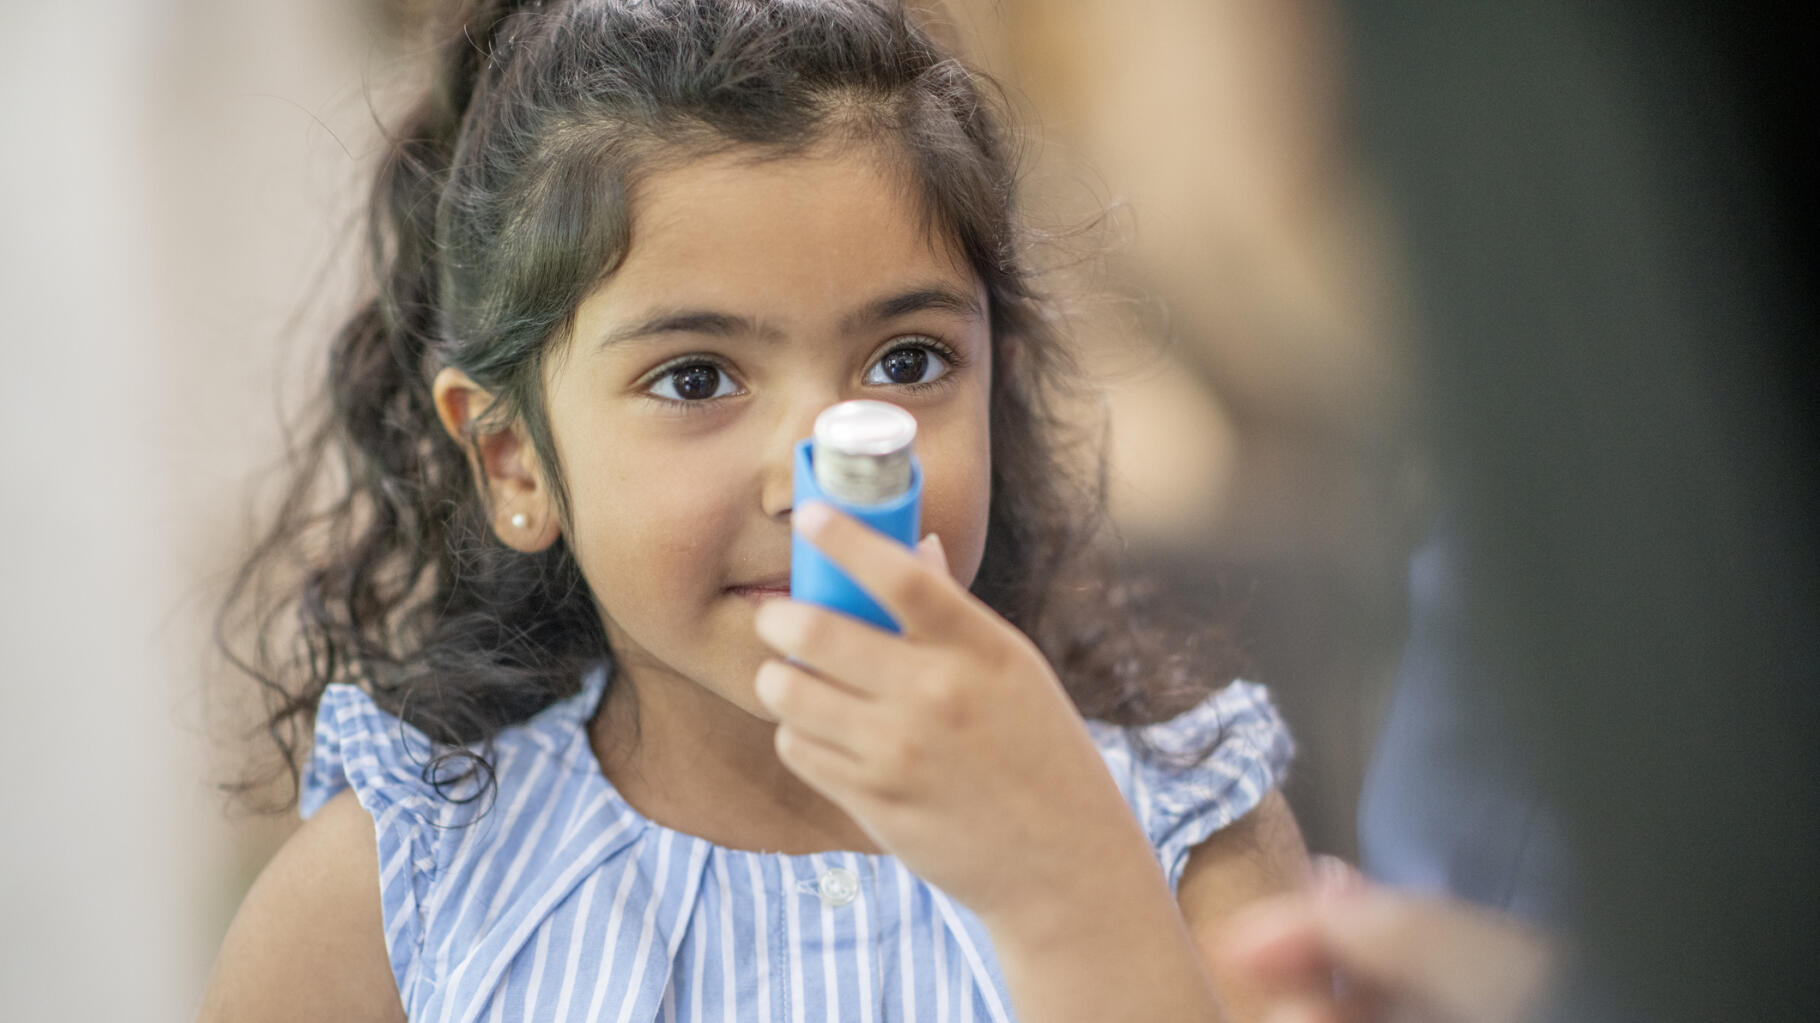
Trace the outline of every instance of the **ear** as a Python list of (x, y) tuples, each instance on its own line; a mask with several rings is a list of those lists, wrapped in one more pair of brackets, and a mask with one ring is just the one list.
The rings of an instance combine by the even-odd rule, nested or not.
[(488, 508), (494, 533), (507, 546), (527, 554), (547, 549), (560, 535), (561, 526), (557, 513), (557, 503), (524, 425), (519, 418), (504, 424), (485, 421), (485, 415), (497, 398), (456, 368), (444, 367), (435, 377), (432, 387), (435, 406), (445, 430), (467, 452), (482, 502)]

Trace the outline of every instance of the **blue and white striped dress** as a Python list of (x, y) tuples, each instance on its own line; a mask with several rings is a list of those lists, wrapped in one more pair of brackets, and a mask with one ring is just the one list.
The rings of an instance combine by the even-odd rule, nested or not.
[[(440, 797), (423, 778), (429, 741), (350, 685), (329, 686), (322, 699), (300, 808), (305, 818), (349, 785), (375, 821), (385, 939), (404, 1007), (413, 1023), (485, 1021), (758, 1021), (764, 1023), (1011, 1020), (1011, 1004), (986, 933), (972, 913), (886, 856), (839, 852), (794, 856), (724, 848), (646, 820), (619, 796), (600, 770), (584, 731), (605, 689), (605, 670), (596, 670), (578, 694), (501, 733), (494, 742), (498, 795), (485, 815)], [(1199, 707), (1148, 732), (1164, 749), (1192, 743), (1223, 727), (1223, 739), (1208, 759), (1187, 771), (1169, 772), (1135, 755), (1122, 730), (1090, 721), (1092, 735), (1157, 852), (1173, 890), (1191, 847), (1250, 810), (1281, 777), (1292, 750), (1288, 735), (1262, 687), (1234, 682)]]

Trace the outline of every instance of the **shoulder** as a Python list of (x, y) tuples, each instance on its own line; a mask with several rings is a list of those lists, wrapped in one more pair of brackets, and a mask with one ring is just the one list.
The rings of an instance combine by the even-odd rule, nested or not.
[(1241, 818), (1210, 835), (1189, 851), (1176, 894), (1181, 916), (1201, 950), (1222, 998), (1235, 1019), (1259, 1019), (1266, 1002), (1262, 992), (1248, 978), (1232, 974), (1217, 951), (1225, 941), (1227, 924), (1235, 912), (1260, 897), (1296, 889), (1305, 884), (1309, 869), (1306, 849), (1286, 798), (1273, 787)]
[(1099, 721), (1088, 721), (1089, 732), (1115, 774), (1149, 782), (1153, 787), (1172, 788), (1191, 783), (1208, 781), (1207, 771), (1221, 772), (1236, 782), (1263, 785), (1251, 795), (1245, 810), (1285, 771), (1294, 753), (1294, 743), (1265, 686), (1238, 679), (1207, 694), (1199, 703), (1167, 720), (1143, 726), (1122, 727)]
[(405, 1018), (388, 957), (383, 931), (374, 821), (346, 789), (325, 802), (281, 848), (257, 879), (229, 927), (207, 988), (199, 1019), (206, 1021), (399, 1021)]
[(1302, 885), (1308, 868), (1304, 842), (1287, 800), (1279, 790), (1272, 789), (1243, 817), (1208, 837), (1190, 850), (1179, 884), (1178, 900), (1191, 927), (1199, 921), (1214, 922), (1243, 903), (1263, 894), (1287, 890)]
[[(1147, 835), (1173, 889), (1178, 885), (1190, 851), (1226, 829), (1240, 827), (1239, 835), (1253, 825), (1244, 823), (1273, 795), (1285, 779), (1294, 745), (1265, 688), (1239, 680), (1209, 694), (1201, 703), (1170, 720), (1138, 728), (1121, 728), (1093, 721), (1088, 726), (1112, 774)], [(1277, 810), (1265, 809), (1261, 820), (1270, 818)]]
[[(306, 817), (343, 789), (352, 788), (384, 833), (395, 820), (410, 819), (440, 828), (462, 825), (474, 816), (475, 808), (489, 803), (494, 785), (506, 786), (536, 775), (555, 761), (571, 768), (592, 763), (582, 723), (598, 697), (601, 681), (591, 676), (580, 693), (551, 705), (531, 718), (503, 728), (482, 743), (461, 747), (438, 746), (417, 728), (378, 706), (370, 695), (352, 684), (326, 686), (318, 707), (313, 746), (303, 780), (299, 810)], [(473, 769), (484, 760), (484, 770)]]

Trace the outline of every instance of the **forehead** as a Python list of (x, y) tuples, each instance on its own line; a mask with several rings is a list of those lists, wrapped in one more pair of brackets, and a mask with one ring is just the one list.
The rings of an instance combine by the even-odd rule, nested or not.
[(981, 286), (956, 245), (941, 231), (930, 227), (910, 179), (878, 152), (859, 147), (813, 149), (806, 154), (764, 159), (746, 150), (721, 153), (653, 171), (642, 179), (633, 198), (630, 242), (626, 255), (600, 291), (620, 300), (680, 297), (737, 303), (781, 315), (826, 301), (839, 304), (902, 282), (948, 281), (970, 292)]

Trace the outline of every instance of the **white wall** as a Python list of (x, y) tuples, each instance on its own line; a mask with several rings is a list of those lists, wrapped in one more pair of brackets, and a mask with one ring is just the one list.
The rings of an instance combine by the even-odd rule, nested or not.
[(5, 725), (0, 767), (0, 1016), (16, 1020), (189, 1020), (225, 923), (274, 830), (231, 822), (213, 788), (234, 751), (211, 752), (209, 617), (221, 575), (246, 537), (248, 474), (277, 450), (275, 400), (281, 366), (305, 362), (280, 340), (316, 286), (336, 291), (314, 308), (340, 307), (340, 285), (317, 285), (352, 161), (318, 118), (363, 158), (367, 135), (360, 88), (366, 56), (345, 6), (320, 0), (117, 0), (87, 5), (9, 5), (7, 59), (0, 62), (0, 366), (4, 366), (0, 581), (0, 689)]

